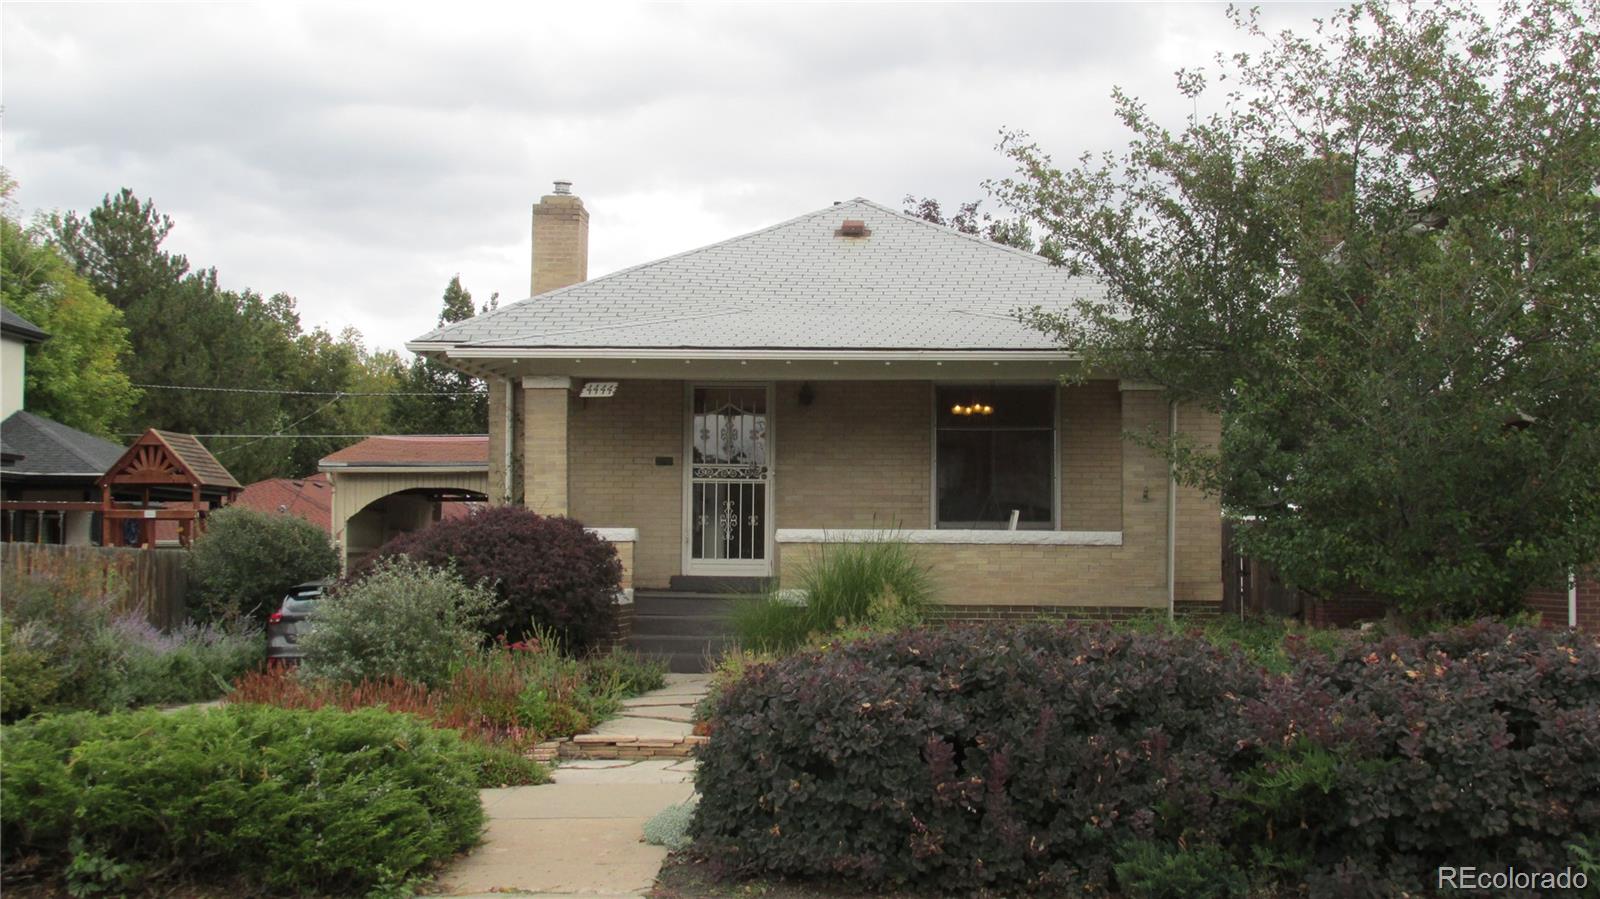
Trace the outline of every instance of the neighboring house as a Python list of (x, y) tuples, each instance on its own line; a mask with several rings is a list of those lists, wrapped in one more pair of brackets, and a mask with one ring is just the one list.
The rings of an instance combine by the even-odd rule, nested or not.
[[(327, 476), (319, 473), (306, 478), (285, 478), (269, 479), (246, 485), (230, 505), (248, 508), (268, 514), (288, 514), (305, 520), (331, 536), (331, 511), (332, 489)], [(180, 522), (158, 520), (154, 526), (154, 536), (157, 547), (181, 545)]]
[(100, 476), (124, 451), (122, 446), (25, 411), (26, 354), (28, 345), (48, 340), (48, 334), (10, 309), (0, 306), (0, 420), (0, 527), (0, 541), (80, 545), (96, 543), (99, 493), (95, 485)]
[(784, 577), (817, 548), (892, 531), (917, 546), (939, 581), (950, 617), (993, 617), (1049, 610), (1100, 616), (1170, 608), (1216, 609), (1221, 599), (1220, 513), (1217, 498), (1174, 485), (1167, 463), (1132, 434), (1165, 440), (1174, 428), (1205, 444), (1218, 439), (1218, 418), (1140, 384), (1104, 377), (1064, 386), (1078, 360), (1013, 316), (1019, 307), (1067, 308), (1073, 299), (1101, 296), (1097, 282), (1072, 276), (1038, 256), (933, 225), (864, 199), (840, 203), (756, 232), (587, 281), (588, 213), (563, 181), (533, 209), (533, 297), (426, 334), (407, 345), (419, 354), (488, 380), (490, 401), (486, 490), (491, 500), (576, 517), (616, 542), (635, 588), (706, 587), (705, 578)]
[(101, 494), (96, 485), (103, 474), (125, 451), (120, 445), (24, 411), (14, 411), (0, 425), (0, 439), (4, 444), (5, 459), (0, 459), (0, 541), (84, 545), (100, 542), (100, 529), (98, 525)]
[(25, 407), (25, 362), (27, 345), (44, 341), (49, 335), (29, 321), (5, 307), (0, 306), (0, 420)]
[(330, 520), (333, 535), (347, 567), (399, 534), (416, 530), (441, 519), (466, 514), (471, 505), (486, 502), (489, 488), (488, 436), (482, 435), (386, 435), (370, 437), (321, 459), (319, 468), (329, 480), (332, 496)]
[(332, 524), (333, 489), (329, 476), (320, 472), (304, 478), (276, 478), (247, 484), (232, 505), (251, 509), (270, 514), (285, 514), (303, 519), (331, 536)]

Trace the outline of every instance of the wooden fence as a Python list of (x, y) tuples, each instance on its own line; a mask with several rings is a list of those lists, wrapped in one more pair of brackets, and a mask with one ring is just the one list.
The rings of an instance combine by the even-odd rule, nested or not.
[(66, 581), (75, 591), (88, 595), (106, 595), (114, 598), (122, 610), (142, 613), (151, 624), (165, 631), (185, 621), (187, 584), (186, 550), (85, 546), (67, 546), (25, 543), (0, 543), (0, 568), (7, 574), (38, 575)]
[(1284, 584), (1272, 566), (1241, 554), (1234, 548), (1232, 523), (1224, 520), (1222, 541), (1223, 612), (1232, 615), (1255, 615), (1270, 614), (1286, 617), (1301, 617), (1305, 612), (1303, 598), (1298, 590)]

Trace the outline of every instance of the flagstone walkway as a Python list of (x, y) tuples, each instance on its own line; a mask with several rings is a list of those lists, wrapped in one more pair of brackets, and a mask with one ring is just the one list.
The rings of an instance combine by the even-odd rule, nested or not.
[[(592, 899), (642, 895), (650, 889), (667, 851), (642, 841), (642, 826), (660, 810), (692, 797), (694, 762), (689, 758), (563, 759), (554, 771), (551, 785), (481, 790), (488, 825), (482, 845), (441, 874), (436, 886), (439, 895), (462, 896), (516, 893), (549, 896), (583, 895)], [(706, 692), (706, 676), (671, 674), (665, 688), (626, 701), (623, 715), (601, 724), (594, 733), (612, 746), (636, 745), (687, 738), (692, 728), (692, 708)]]

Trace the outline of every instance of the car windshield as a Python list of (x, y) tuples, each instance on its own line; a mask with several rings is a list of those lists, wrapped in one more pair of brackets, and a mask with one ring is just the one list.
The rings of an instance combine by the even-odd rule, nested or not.
[(299, 589), (285, 597), (281, 610), (282, 615), (303, 615), (310, 614), (316, 607), (323, 594), (323, 587), (307, 587)]

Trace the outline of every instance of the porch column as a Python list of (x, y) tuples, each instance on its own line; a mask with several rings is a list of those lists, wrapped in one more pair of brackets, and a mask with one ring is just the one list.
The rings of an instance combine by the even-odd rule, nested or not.
[(524, 505), (540, 515), (568, 515), (568, 415), (570, 378), (563, 376), (526, 376), (522, 379), (523, 447), (521, 462), (523, 469)]
[(511, 381), (506, 378), (492, 377), (487, 379), (488, 487), (488, 501), (492, 504), (503, 504), (510, 501), (511, 493), (508, 480), (512, 446), (511, 407), (513, 390)]

